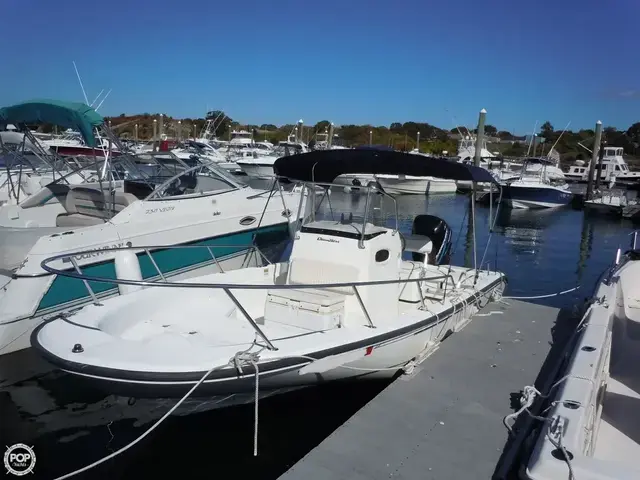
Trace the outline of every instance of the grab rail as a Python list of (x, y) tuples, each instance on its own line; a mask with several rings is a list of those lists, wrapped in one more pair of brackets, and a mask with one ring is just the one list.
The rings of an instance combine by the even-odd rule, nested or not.
[[(184, 248), (210, 248), (211, 246), (188, 245), (168, 246), (161, 246), (124, 246), (65, 253), (46, 258), (40, 264), (41, 268), (50, 274), (79, 279), (83, 281), (94, 303), (98, 304), (97, 298), (90, 286), (89, 282), (146, 287), (206, 288), (215, 288), (223, 290), (247, 320), (260, 338), (262, 338), (270, 350), (278, 350), (260, 328), (257, 323), (231, 291), (232, 289), (245, 290), (264, 290), (315, 289), (342, 288), (352, 288), (363, 312), (370, 328), (376, 328), (362, 299), (357, 287), (374, 286), (397, 284), (417, 283), (419, 288), (421, 281), (445, 280), (445, 299), (448, 280), (455, 282), (451, 274), (436, 275), (431, 277), (366, 281), (307, 284), (263, 284), (209, 283), (170, 281), (160, 273), (157, 264), (152, 262), (159, 273), (162, 281), (107, 278), (83, 273), (75, 257), (81, 254), (85, 255), (95, 253), (115, 252), (123, 250), (138, 250), (148, 253), (157, 249)], [(50, 266), (49, 263), (69, 258), (74, 268), (64, 270)], [(218, 247), (245, 247), (250, 250), (253, 248), (266, 258), (256, 245), (214, 245)]]

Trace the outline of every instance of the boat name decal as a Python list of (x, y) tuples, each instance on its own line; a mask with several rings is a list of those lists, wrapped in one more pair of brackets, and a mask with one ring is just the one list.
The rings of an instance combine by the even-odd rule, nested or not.
[[(89, 252), (73, 256), (74, 259), (78, 261), (87, 259), (103, 255), (109, 252), (104, 251), (106, 250), (114, 248), (120, 248), (125, 246), (130, 247), (132, 246), (131, 242), (121, 242), (116, 244), (110, 245), (106, 245), (95, 249), (96, 251)], [(65, 263), (70, 263), (71, 261), (69, 257), (66, 257), (61, 260)]]
[(175, 209), (175, 206), (168, 206), (164, 207), (159, 207), (145, 210), (145, 214), (151, 214), (158, 213), (167, 212), (171, 211)]
[(340, 243), (339, 241), (332, 238), (328, 238), (317, 237), (317, 241), (322, 241), (332, 243)]

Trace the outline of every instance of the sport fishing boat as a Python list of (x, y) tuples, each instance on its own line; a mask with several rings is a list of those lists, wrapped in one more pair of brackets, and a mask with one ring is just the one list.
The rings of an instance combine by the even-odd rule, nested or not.
[(640, 479), (638, 460), (640, 453), (640, 374), (637, 367), (640, 355), (640, 251), (635, 246), (635, 233), (632, 248), (623, 255), (619, 249), (615, 263), (604, 275), (592, 297), (586, 312), (565, 349), (553, 387), (537, 395), (529, 394), (529, 401), (524, 403), (540, 421), (532, 437), (533, 450), (523, 469), (523, 478), (542, 480), (569, 478), (584, 480)]
[[(478, 310), (501, 295), (506, 279), (502, 273), (448, 265), (451, 232), (445, 220), (429, 214), (415, 217), (411, 234), (400, 234), (396, 206), (395, 227), (376, 225), (371, 201), (380, 196), (396, 201), (371, 185), (359, 190), (366, 196), (364, 211), (322, 220), (312, 213), (307, 221), (298, 224), (289, 261), (177, 281), (154, 281), (142, 279), (140, 259), (128, 248), (115, 248), (116, 264), (128, 264), (127, 272), (114, 280), (122, 295), (76, 310), (73, 315), (43, 323), (31, 335), (32, 346), (52, 364), (105, 391), (133, 397), (165, 397), (190, 395), (208, 397), (214, 408), (247, 402), (259, 397), (332, 380), (388, 377), (422, 362), (448, 334), (459, 331)], [(274, 169), (280, 180), (300, 181), (308, 192), (328, 187), (339, 174), (365, 172), (376, 174), (431, 176), (435, 173), (444, 178), (492, 182), (494, 178), (485, 170), (437, 159), (427, 162), (404, 153), (355, 150), (322, 150), (278, 159)], [(41, 266), (50, 273), (92, 283), (102, 278), (99, 272), (64, 269), (64, 260), (70, 256), (89, 256), (94, 252), (76, 252), (47, 258)], [(315, 212), (316, 196), (310, 194), (311, 212)], [(400, 259), (404, 252), (413, 260)]]
[[(567, 184), (562, 181), (555, 181), (550, 179), (546, 174), (545, 166), (552, 164), (552, 161), (546, 158), (525, 158), (520, 175), (502, 183), (502, 201), (507, 207), (514, 208), (548, 208), (568, 205), (572, 201), (573, 195)], [(531, 174), (527, 172), (527, 166), (531, 163), (539, 163), (544, 167), (536, 174)]]
[[(99, 182), (71, 185), (58, 181), (48, 184), (21, 204), (4, 206), (0, 211), (1, 260), (0, 283), (0, 356), (29, 347), (29, 333), (44, 320), (65, 315), (87, 303), (97, 304), (105, 298), (119, 294), (113, 284), (88, 282), (51, 274), (40, 267), (43, 259), (63, 252), (93, 249), (93, 253), (67, 257), (61, 264), (63, 269), (79, 270), (115, 279), (123, 266), (116, 263), (111, 247), (128, 246), (135, 249), (143, 279), (176, 279), (263, 263), (279, 259), (289, 242), (295, 217), (291, 212), (300, 204), (306, 205), (306, 199), (299, 192), (286, 192), (275, 182), (273, 191), (256, 190), (240, 182), (215, 164), (198, 164), (190, 168), (178, 162), (172, 165), (172, 174), (167, 177), (165, 164), (145, 164), (147, 175), (133, 176), (142, 161), (150, 161), (152, 156), (131, 157), (122, 154), (115, 163), (104, 164), (106, 171)], [(62, 107), (60, 103), (45, 105), (41, 103), (22, 103), (24, 124), (36, 120), (76, 127), (88, 132), (86, 142), (90, 144), (94, 128), (116, 145), (118, 140), (94, 112), (90, 115), (72, 105)], [(270, 195), (276, 195), (278, 201), (269, 202)], [(39, 116), (29, 118), (28, 111)]]

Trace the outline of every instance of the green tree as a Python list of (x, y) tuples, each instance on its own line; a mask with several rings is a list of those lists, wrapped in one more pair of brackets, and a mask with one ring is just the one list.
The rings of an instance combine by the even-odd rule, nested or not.
[(554, 128), (550, 122), (548, 121), (547, 121), (541, 126), (540, 131), (540, 136), (546, 139), (548, 143), (552, 138), (554, 132)]
[(222, 137), (228, 133), (233, 127), (239, 123), (233, 121), (233, 119), (228, 116), (222, 111), (217, 110), (213, 110), (208, 112), (207, 111), (206, 120), (211, 120), (215, 121), (215, 136)]
[(485, 125), (485, 135), (488, 136), (493, 136), (493, 137), (497, 136), (498, 132), (497, 128), (495, 126), (488, 124), (490, 125)]
[(634, 154), (636, 149), (640, 146), (640, 121), (630, 126), (626, 133), (628, 138), (633, 145)]
[(524, 155), (525, 151), (525, 149), (523, 145), (519, 142), (514, 142), (514, 143), (502, 153), (507, 156), (511, 156), (516, 157)]
[(315, 124), (314, 130), (317, 132), (324, 132), (324, 130), (329, 128), (331, 122), (327, 120), (323, 120)]

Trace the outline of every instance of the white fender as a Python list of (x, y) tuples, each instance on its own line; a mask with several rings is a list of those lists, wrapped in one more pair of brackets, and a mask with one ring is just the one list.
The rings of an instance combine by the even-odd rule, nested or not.
[[(142, 280), (142, 275), (140, 266), (137, 255), (132, 250), (120, 250), (116, 252), (114, 261), (115, 267), (116, 278), (123, 280)], [(123, 295), (140, 290), (142, 287), (138, 285), (130, 285), (118, 284), (119, 293)]]

